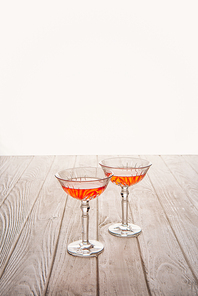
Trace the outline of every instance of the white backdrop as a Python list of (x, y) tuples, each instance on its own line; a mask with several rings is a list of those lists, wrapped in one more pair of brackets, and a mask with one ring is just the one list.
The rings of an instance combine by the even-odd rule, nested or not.
[(190, 154), (198, 154), (197, 128), (198, 124), (197, 108), (198, 88), (198, 1), (131, 1), (103, 0), (97, 1), (77, 0), (45, 1), (40, 0), (28, 1), (8, 1), (0, 3), (0, 100), (1, 104), (0, 121), (0, 155), (41, 154)]

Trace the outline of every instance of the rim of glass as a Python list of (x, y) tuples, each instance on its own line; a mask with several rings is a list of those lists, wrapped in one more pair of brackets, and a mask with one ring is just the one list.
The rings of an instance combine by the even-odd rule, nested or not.
[[(99, 163), (102, 167), (103, 166), (107, 168), (118, 169), (141, 169), (150, 167), (152, 164), (151, 162), (147, 160), (142, 158), (128, 157), (110, 157), (112, 158), (107, 158), (100, 161)], [(121, 167), (106, 165), (102, 163), (102, 162), (106, 160), (121, 159), (121, 158), (124, 159), (130, 159), (137, 160), (142, 161), (140, 160), (147, 161), (148, 163), (148, 165), (146, 165), (139, 167), (131, 166), (125, 167)]]
[[(105, 180), (110, 178), (114, 175), (111, 171), (109, 176), (105, 176), (104, 178), (101, 178), (93, 180), (78, 180), (66, 179), (62, 178), (59, 176), (58, 176), (61, 172), (65, 171), (81, 169), (98, 169), (102, 171), (100, 172), (104, 172), (101, 167), (75, 167), (77, 168), (72, 168), (64, 169), (56, 173), (55, 176), (56, 178), (63, 181), (74, 182), (74, 183), (79, 182), (93, 182)], [(82, 178), (84, 177), (80, 177), (78, 178)]]

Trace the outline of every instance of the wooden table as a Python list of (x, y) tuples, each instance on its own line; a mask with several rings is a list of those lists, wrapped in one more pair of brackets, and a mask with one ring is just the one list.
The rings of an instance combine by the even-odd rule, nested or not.
[(193, 155), (173, 156), (140, 156), (151, 161), (152, 166), (144, 180), (130, 189), (129, 216), (130, 220), (142, 227), (143, 231), (138, 238), (118, 238), (108, 234), (108, 228), (111, 223), (121, 221), (121, 203), (120, 188), (111, 183), (103, 194), (95, 200), (90, 201), (90, 239), (97, 239), (103, 243), (105, 247), (104, 252), (97, 257), (87, 258), (81, 258), (72, 256), (67, 253), (67, 244), (81, 238), (81, 218), (80, 201), (67, 196), (54, 176), (57, 171), (65, 168), (89, 165), (97, 166), (99, 161), (109, 156), (92, 156), (0, 156), (0, 295), (91, 295), (168, 295), (198, 295), (198, 156)]

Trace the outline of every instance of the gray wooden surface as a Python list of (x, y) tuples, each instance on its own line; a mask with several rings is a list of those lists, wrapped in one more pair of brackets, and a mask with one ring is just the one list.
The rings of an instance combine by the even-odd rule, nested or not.
[(108, 233), (109, 224), (121, 221), (121, 205), (120, 188), (111, 183), (103, 194), (90, 202), (90, 239), (97, 239), (103, 243), (105, 247), (104, 252), (96, 258), (80, 258), (72, 256), (67, 253), (67, 244), (81, 238), (81, 217), (80, 202), (66, 195), (53, 175), (59, 170), (71, 167), (88, 165), (97, 166), (99, 161), (109, 156), (81, 156), (0, 156), (0, 295), (84, 295), (88, 296), (101, 295), (168, 295), (198, 295), (198, 156), (193, 155), (173, 156), (140, 156), (151, 161), (152, 166), (144, 180), (130, 189), (129, 220), (141, 226), (143, 230), (140, 236), (136, 238), (119, 238), (112, 236)]

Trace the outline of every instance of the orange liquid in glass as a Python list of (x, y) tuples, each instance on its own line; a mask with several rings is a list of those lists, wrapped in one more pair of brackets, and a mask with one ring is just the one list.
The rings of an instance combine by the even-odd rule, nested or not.
[(104, 192), (104, 191), (107, 186), (107, 185), (104, 186), (96, 188), (87, 189), (83, 189), (67, 188), (63, 186), (62, 187), (66, 193), (73, 197), (77, 199), (84, 200), (82, 199), (87, 200), (95, 198), (100, 195), (100, 194)]
[(142, 180), (145, 176), (145, 174), (141, 175), (133, 176), (114, 176), (111, 178), (111, 182), (117, 184), (115, 185), (126, 186), (130, 186), (135, 184)]

